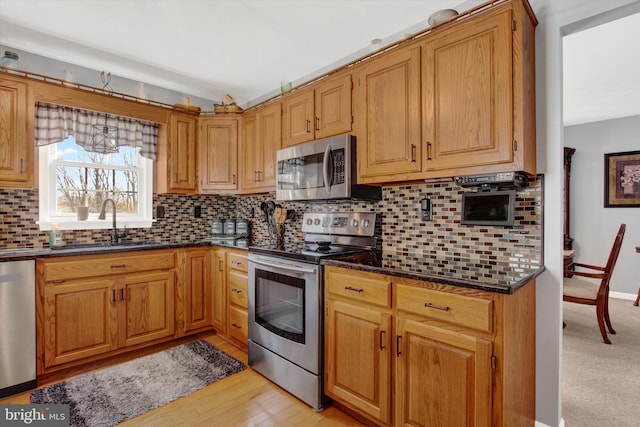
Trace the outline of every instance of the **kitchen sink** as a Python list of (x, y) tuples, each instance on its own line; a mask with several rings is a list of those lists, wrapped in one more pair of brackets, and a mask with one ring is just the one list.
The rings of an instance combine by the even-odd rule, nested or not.
[(165, 243), (150, 241), (140, 241), (138, 242), (123, 242), (113, 243), (109, 242), (105, 243), (89, 243), (69, 244), (61, 246), (51, 246), (50, 249), (53, 250), (101, 250), (116, 249), (136, 248), (142, 246), (158, 246), (165, 245)]

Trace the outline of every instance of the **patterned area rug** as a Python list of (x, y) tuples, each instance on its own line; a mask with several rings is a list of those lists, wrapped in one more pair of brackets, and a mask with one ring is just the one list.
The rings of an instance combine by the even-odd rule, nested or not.
[(123, 421), (137, 416), (202, 388), (214, 382), (245, 369), (245, 365), (203, 340), (199, 340), (75, 378), (44, 388), (33, 391), (31, 395), (31, 404), (70, 404), (70, 425), (76, 427), (100, 427), (113, 426)]

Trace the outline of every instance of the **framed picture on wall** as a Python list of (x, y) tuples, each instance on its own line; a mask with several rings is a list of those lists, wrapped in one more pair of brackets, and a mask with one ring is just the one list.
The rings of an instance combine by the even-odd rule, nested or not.
[(605, 195), (604, 207), (640, 207), (640, 151), (634, 151), (632, 152), (625, 152), (605, 154)]

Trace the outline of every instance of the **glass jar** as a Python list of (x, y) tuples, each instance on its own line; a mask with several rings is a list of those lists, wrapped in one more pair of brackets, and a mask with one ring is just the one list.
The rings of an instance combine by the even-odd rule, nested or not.
[(22, 69), (22, 65), (20, 61), (17, 53), (10, 51), (5, 51), (4, 56), (0, 60), (0, 66), (9, 68), (18, 69), (18, 70)]

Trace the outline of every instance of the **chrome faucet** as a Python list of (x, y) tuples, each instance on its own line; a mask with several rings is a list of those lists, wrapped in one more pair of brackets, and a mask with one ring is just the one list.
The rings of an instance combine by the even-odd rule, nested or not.
[(117, 231), (116, 222), (116, 205), (114, 200), (110, 198), (104, 199), (101, 209), (101, 211), (98, 217), (99, 220), (106, 220), (106, 206), (109, 201), (112, 206), (112, 227), (111, 244), (117, 244), (120, 237), (125, 237), (127, 233), (124, 233), (119, 235)]

